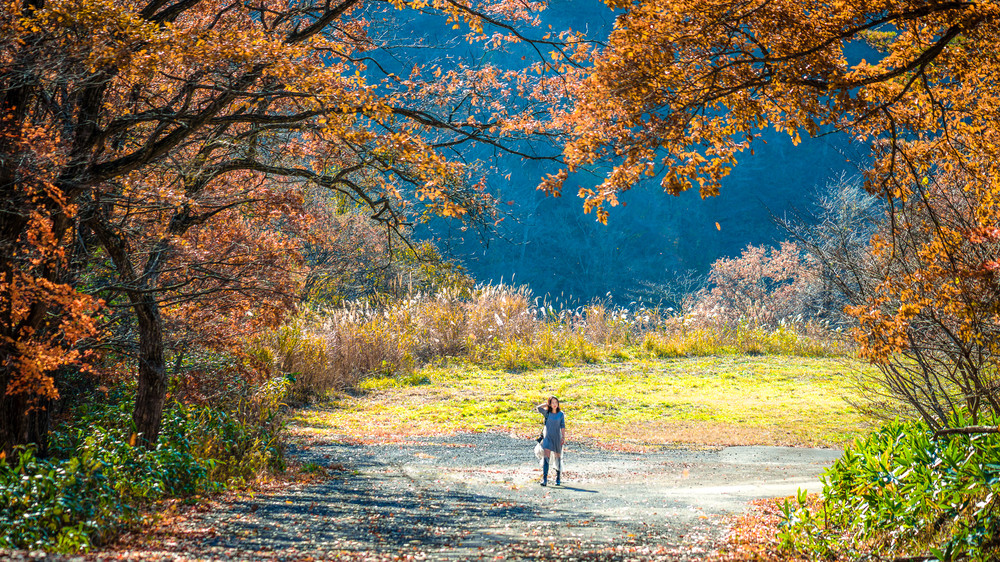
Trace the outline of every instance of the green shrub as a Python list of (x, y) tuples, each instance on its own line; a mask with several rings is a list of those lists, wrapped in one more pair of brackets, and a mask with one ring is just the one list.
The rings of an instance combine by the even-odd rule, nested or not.
[(160, 437), (154, 450), (133, 446), (136, 441), (129, 402), (118, 397), (107, 404), (93, 404), (81, 411), (72, 424), (53, 433), (50, 458), (38, 458), (32, 448), (20, 448), (13, 462), (0, 464), (0, 505), (9, 506), (0, 512), (0, 549), (41, 549), (67, 553), (84, 551), (145, 518), (144, 509), (158, 501), (220, 491), (232, 485), (242, 485), (265, 470), (284, 468), (279, 436), (283, 425), (281, 400), (289, 382), (280, 379), (269, 381), (234, 411), (172, 404), (164, 413)]
[(231, 484), (243, 484), (251, 481), (267, 471), (281, 471), (285, 470), (283, 442), (281, 436), (285, 426), (285, 399), (292, 384), (291, 378), (283, 377), (274, 377), (257, 388), (249, 398), (240, 399), (231, 409), (177, 407), (191, 422), (188, 433), (196, 457), (210, 461), (208, 477), (210, 481)]
[[(866, 557), (882, 559), (926, 554), (943, 561), (965, 559), (984, 562), (998, 559), (1000, 551), (1000, 434), (988, 434), (936, 436), (921, 422), (902, 422), (896, 421), (854, 444), (825, 474), (820, 507), (810, 509), (803, 494), (795, 503), (786, 502), (780, 538), (785, 549), (812, 557), (856, 559)], [(957, 420), (955, 426), (965, 425), (963, 420)], [(999, 420), (989, 420), (995, 427)]]
[(125, 520), (134, 517), (135, 509), (120, 501), (120, 496), (105, 473), (106, 464), (96, 439), (91, 438), (79, 451), (77, 455), (67, 460), (38, 459), (31, 448), (19, 449), (16, 462), (6, 466), (0, 465), (0, 503), (7, 507), (0, 512), (0, 548), (52, 549), (65, 552), (85, 550)]

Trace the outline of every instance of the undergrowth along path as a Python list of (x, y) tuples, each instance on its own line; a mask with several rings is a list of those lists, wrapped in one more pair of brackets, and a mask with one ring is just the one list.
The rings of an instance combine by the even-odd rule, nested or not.
[[(537, 435), (540, 419), (532, 407), (553, 393), (562, 400), (571, 440), (582, 440), (612, 449), (640, 450), (651, 444), (668, 442), (712, 445), (842, 446), (869, 428), (868, 420), (847, 402), (858, 397), (852, 382), (864, 365), (844, 358), (815, 358), (776, 356), (713, 356), (656, 360), (647, 359), (516, 372), (461, 365), (426, 368), (405, 379), (386, 378), (369, 380), (362, 395), (338, 395), (326, 404), (301, 411), (293, 423), (298, 436), (334, 436), (374, 443), (461, 431), (506, 431), (525, 437)], [(377, 411), (378, 424), (369, 418)]]

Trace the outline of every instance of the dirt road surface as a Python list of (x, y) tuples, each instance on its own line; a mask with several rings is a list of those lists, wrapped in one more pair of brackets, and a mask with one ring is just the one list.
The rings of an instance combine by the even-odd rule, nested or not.
[(724, 540), (733, 515), (741, 513), (751, 499), (791, 495), (801, 488), (817, 490), (819, 473), (840, 455), (838, 450), (767, 447), (742, 447), (693, 449), (664, 447), (647, 453), (613, 452), (570, 443), (565, 454), (563, 486), (540, 487), (538, 462), (532, 454), (534, 442), (501, 433), (469, 433), (397, 444), (367, 445), (333, 442), (295, 447), (289, 454), (320, 474), (314, 482), (218, 504), (212, 509), (192, 515), (176, 527), (174, 535), (134, 553), (143, 559), (186, 560), (698, 560)]

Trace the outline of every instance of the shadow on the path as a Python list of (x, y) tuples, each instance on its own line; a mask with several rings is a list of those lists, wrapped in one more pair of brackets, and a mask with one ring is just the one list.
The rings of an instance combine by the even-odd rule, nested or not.
[[(730, 473), (740, 463), (720, 463), (715, 452), (691, 451), (669, 457), (628, 455), (596, 451), (581, 464), (587, 477), (568, 485), (538, 488), (537, 465), (525, 440), (501, 434), (464, 434), (402, 443), (361, 444), (334, 442), (290, 447), (289, 457), (324, 468), (328, 479), (222, 505), (191, 522), (192, 536), (179, 547), (189, 552), (204, 552), (205, 559), (276, 560), (383, 560), (413, 557), (444, 561), (473, 559), (558, 560), (570, 554), (582, 560), (694, 560), (702, 557), (705, 545), (720, 542), (725, 521), (710, 516), (731, 510), (728, 504), (704, 509), (705, 500), (667, 493), (677, 487), (681, 467), (695, 466), (704, 474)], [(643, 477), (656, 470), (655, 494)], [(607, 481), (621, 485), (587, 488), (580, 485)]]
[[(565, 522), (565, 513), (550, 509), (540, 511), (526, 504), (471, 488), (460, 482), (421, 482), (410, 477), (398, 466), (382, 462), (375, 455), (352, 455), (346, 464), (347, 470), (333, 474), (329, 480), (284, 492), (232, 503), (215, 514), (209, 515), (219, 532), (206, 540), (207, 546), (244, 551), (345, 551), (399, 552), (408, 548), (444, 550), (461, 547), (465, 549), (506, 544), (522, 537), (510, 529), (536, 528), (542, 533)], [(484, 520), (496, 523), (484, 528)], [(341, 453), (350, 447), (340, 446)]]
[(574, 487), (563, 485), (559, 485), (554, 488), (564, 490), (576, 492), (591, 493), (595, 494), (600, 493), (596, 490), (592, 490), (581, 488)]

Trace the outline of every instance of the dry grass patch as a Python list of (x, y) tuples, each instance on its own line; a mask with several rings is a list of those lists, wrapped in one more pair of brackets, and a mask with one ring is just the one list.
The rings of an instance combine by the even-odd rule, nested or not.
[[(781, 506), (786, 498), (769, 498), (752, 501), (747, 512), (735, 518), (733, 527), (725, 543), (719, 551), (709, 556), (708, 562), (808, 562), (809, 558), (782, 550), (776, 537), (782, 521)], [(812, 495), (812, 502), (816, 502), (816, 497)]]
[(293, 426), (299, 434), (347, 439), (394, 441), (459, 431), (507, 431), (528, 438), (538, 433), (541, 418), (531, 408), (552, 393), (562, 398), (570, 439), (582, 439), (608, 447), (633, 449), (675, 442), (712, 445), (774, 445), (841, 446), (864, 432), (868, 420), (845, 401), (855, 397), (849, 372), (861, 369), (863, 365), (842, 359), (768, 356), (727, 356), (653, 360), (636, 360), (622, 363), (573, 366), (513, 373), (501, 370), (464, 366), (422, 368), (414, 385), (390, 377), (365, 381), (362, 395), (336, 395), (328, 403), (300, 411)]

